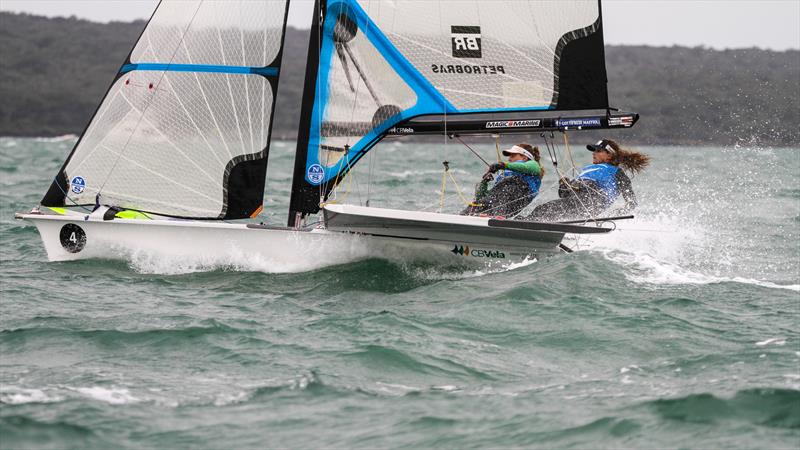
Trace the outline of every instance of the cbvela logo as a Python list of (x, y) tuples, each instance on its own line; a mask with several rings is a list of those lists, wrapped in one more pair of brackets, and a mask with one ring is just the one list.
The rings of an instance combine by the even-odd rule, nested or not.
[(539, 127), (542, 121), (538, 120), (514, 120), (512, 121), (494, 121), (486, 122), (485, 128), (507, 128), (530, 127)]
[(453, 57), (460, 58), (482, 58), (481, 43), (481, 32), (479, 26), (451, 26), (452, 53)]
[(450, 251), (455, 255), (482, 258), (490, 258), (505, 259), (505, 254), (497, 250), (474, 249), (470, 249), (469, 246), (464, 246), (454, 245), (454, 248)]
[(86, 183), (84, 177), (77, 176), (72, 179), (70, 183), (71, 191), (76, 194), (80, 194), (85, 191)]
[(308, 168), (307, 173), (307, 177), (310, 183), (315, 185), (319, 185), (324, 180), (325, 174), (324, 168), (318, 164), (313, 164)]
[(412, 128), (406, 127), (394, 127), (387, 130), (387, 134), (412, 134), (416, 131)]

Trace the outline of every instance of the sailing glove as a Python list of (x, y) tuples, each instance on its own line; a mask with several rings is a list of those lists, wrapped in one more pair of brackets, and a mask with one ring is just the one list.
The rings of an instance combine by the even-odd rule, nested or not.
[(492, 173), (496, 172), (505, 168), (505, 163), (501, 162), (499, 162), (490, 165), (488, 171)]
[(491, 182), (494, 178), (494, 174), (491, 172), (487, 172), (483, 175), (482, 180), (486, 182)]

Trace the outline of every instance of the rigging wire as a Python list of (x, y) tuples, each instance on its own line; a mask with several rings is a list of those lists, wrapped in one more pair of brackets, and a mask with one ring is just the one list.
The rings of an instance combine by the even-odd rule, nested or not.
[(373, 154), (375, 150), (373, 149), (370, 153), (369, 158), (368, 169), (368, 173), (367, 192), (365, 206), (369, 207), (371, 196), (371, 192), (372, 178), (374, 167), (374, 161)]
[[(583, 202), (575, 189), (566, 177), (564, 173), (558, 168), (555, 142), (550, 142), (547, 135), (541, 132), (541, 136), (544, 140), (551, 157), (551, 160), (556, 171), (559, 177), (559, 181), (564, 180), (563, 184), (569, 188), (575, 198), (584, 210), (588, 217), (596, 220), (596, 216), (591, 211)], [(552, 131), (550, 134), (550, 139), (554, 138)]]
[(461, 139), (460, 136), (454, 134), (449, 137), (454, 138), (457, 140), (473, 153), (476, 157), (482, 161), (487, 167), (492, 165), (486, 161), (480, 154)]
[(569, 145), (568, 133), (562, 131), (563, 141), (564, 139), (564, 145), (572, 167), (571, 166), (572, 176), (576, 176), (578, 172), (576, 164), (572, 154), (570, 144)]

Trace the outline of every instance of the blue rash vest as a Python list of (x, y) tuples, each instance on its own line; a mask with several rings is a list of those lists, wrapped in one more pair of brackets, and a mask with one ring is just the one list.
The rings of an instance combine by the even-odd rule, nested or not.
[(611, 204), (618, 198), (620, 194), (617, 182), (617, 173), (620, 169), (612, 164), (605, 163), (593, 164), (585, 166), (575, 179), (591, 181), (595, 182), (605, 195), (607, 199), (607, 204)]
[(500, 182), (503, 178), (514, 176), (519, 177), (524, 181), (525, 181), (528, 186), (530, 193), (532, 199), (536, 197), (540, 188), (541, 182), (541, 177), (533, 175), (525, 174), (511, 170), (506, 169), (498, 174), (494, 181), (495, 185)]

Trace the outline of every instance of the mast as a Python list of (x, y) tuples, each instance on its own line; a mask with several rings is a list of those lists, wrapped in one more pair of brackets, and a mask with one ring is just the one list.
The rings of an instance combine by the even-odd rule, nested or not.
[(317, 76), (320, 58), (321, 32), (320, 26), (324, 18), (326, 0), (315, 0), (309, 39), (304, 88), (303, 92), (294, 168), (288, 220), (288, 227), (298, 226), (302, 217), (308, 211), (318, 207), (319, 199), (319, 189), (304, 182), (307, 158), (311, 127), (314, 103), (316, 94)]

